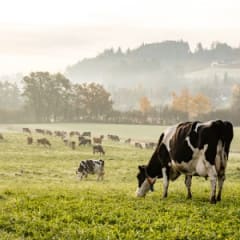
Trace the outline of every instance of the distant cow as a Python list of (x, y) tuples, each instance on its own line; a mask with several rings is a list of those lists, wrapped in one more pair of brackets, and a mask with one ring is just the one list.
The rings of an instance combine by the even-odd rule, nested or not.
[(137, 142), (135, 142), (134, 146), (137, 148), (143, 149), (143, 147), (141, 143)]
[(157, 143), (151, 142), (147, 142), (149, 143), (145, 143), (145, 148), (148, 149), (154, 149), (157, 145)]
[(27, 133), (31, 134), (31, 130), (28, 128), (22, 128), (23, 133)]
[(131, 138), (129, 138), (125, 140), (125, 144), (126, 143), (130, 144), (131, 142)]
[[(139, 166), (139, 172), (137, 176), (138, 184), (137, 196), (141, 197), (145, 196), (149, 189), (151, 189), (157, 178), (163, 178), (163, 197), (167, 197), (169, 183), (169, 179), (173, 181), (178, 178), (181, 174), (185, 174), (185, 184), (187, 188), (187, 198), (192, 198), (191, 188), (192, 176), (201, 176), (206, 178), (209, 177), (211, 184), (211, 190), (210, 203), (216, 204), (216, 201), (221, 201), (221, 196), (223, 185), (225, 178), (225, 174), (231, 142), (233, 138), (233, 127), (231, 123), (227, 121), (215, 120), (216, 121), (202, 122), (184, 122), (168, 128), (162, 133), (159, 139), (158, 145), (149, 162), (146, 166)], [(218, 183), (218, 192), (216, 197), (216, 193), (217, 181)]]
[(44, 132), (48, 135), (52, 136), (53, 135), (52, 131), (48, 130), (47, 130)]
[(35, 131), (36, 133), (45, 134), (45, 131), (42, 129), (35, 129)]
[(81, 136), (86, 137), (91, 137), (91, 132), (89, 131), (85, 132), (83, 132)]
[(60, 138), (65, 138), (67, 136), (67, 132), (65, 131), (60, 131), (56, 130), (58, 131), (54, 131), (55, 136), (62, 137)]
[(46, 146), (50, 147), (51, 145), (51, 144), (48, 139), (44, 138), (40, 138), (42, 139), (37, 139), (37, 144), (40, 145)]
[(107, 138), (113, 141), (120, 142), (120, 140), (119, 136), (110, 134), (106, 135), (109, 137)]
[(84, 145), (91, 145), (91, 139), (86, 139), (84, 138), (79, 141), (79, 146)]
[(4, 138), (2, 134), (0, 132), (0, 140), (4, 140)]
[(98, 153), (100, 153), (100, 155), (103, 154), (104, 156), (105, 152), (103, 149), (102, 145), (93, 145), (93, 154)]
[(88, 174), (97, 174), (97, 180), (103, 180), (104, 172), (104, 160), (82, 160), (80, 163), (79, 167), (76, 172), (76, 174), (78, 174), (81, 180), (84, 176), (85, 177), (87, 178)]
[(80, 136), (80, 133), (77, 131), (71, 131), (69, 134), (70, 138), (71, 137), (75, 136), (73, 135)]
[(30, 145), (33, 143), (33, 138), (31, 137), (27, 137), (27, 144)]

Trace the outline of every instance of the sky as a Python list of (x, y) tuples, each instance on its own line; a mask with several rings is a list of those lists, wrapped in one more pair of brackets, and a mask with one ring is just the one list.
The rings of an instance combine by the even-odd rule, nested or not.
[(119, 1), (111, 0), (22, 0), (0, 0), (0, 75), (20, 73), (27, 74), (32, 71), (64, 72), (65, 68), (85, 58), (94, 57), (105, 49), (110, 48), (116, 49), (120, 46), (123, 50), (136, 48), (143, 43), (160, 42), (166, 40), (183, 40), (189, 42), (192, 51), (198, 42), (202, 42), (204, 47), (209, 48), (213, 41), (225, 42), (234, 47), (240, 47), (240, 0), (234, 0), (180, 0), (123, 0)]

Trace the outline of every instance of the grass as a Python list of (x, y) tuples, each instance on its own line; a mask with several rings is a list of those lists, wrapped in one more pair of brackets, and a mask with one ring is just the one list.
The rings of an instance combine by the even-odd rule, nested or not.
[[(53, 147), (49, 149), (35, 145), (30, 146), (26, 144), (26, 134), (9, 131), (4, 133), (5, 141), (0, 143), (0, 239), (116, 239), (240, 239), (240, 232), (239, 228), (240, 220), (240, 169), (239, 161), (240, 157), (237, 152), (231, 153), (227, 170), (227, 178), (224, 186), (222, 201), (212, 206), (208, 201), (210, 194), (210, 183), (202, 178), (193, 178), (193, 200), (186, 200), (186, 191), (183, 177), (170, 184), (168, 199), (161, 200), (162, 186), (161, 179), (156, 183), (155, 191), (144, 198), (139, 199), (135, 198), (137, 165), (147, 162), (152, 154), (151, 150), (139, 150), (130, 145), (104, 140), (103, 145), (106, 152), (105, 159), (105, 181), (96, 181), (96, 176), (92, 175), (80, 182), (75, 175), (75, 171), (82, 159), (98, 157), (93, 155), (90, 147), (78, 147), (75, 151), (64, 145), (60, 139), (55, 137), (49, 137)], [(155, 133), (147, 131), (149, 126), (129, 126), (119, 125), (120, 129), (129, 130), (118, 135), (123, 138), (127, 138), (128, 134), (137, 139), (152, 139), (157, 132), (158, 126), (153, 126)], [(45, 128), (68, 129), (83, 129), (92, 131), (97, 134), (119, 134), (117, 126), (92, 126), (93, 128), (83, 128), (83, 126), (65, 124), (61, 126), (50, 125)], [(236, 151), (239, 143), (240, 130), (236, 129), (233, 146)], [(34, 133), (34, 139), (39, 137)]]

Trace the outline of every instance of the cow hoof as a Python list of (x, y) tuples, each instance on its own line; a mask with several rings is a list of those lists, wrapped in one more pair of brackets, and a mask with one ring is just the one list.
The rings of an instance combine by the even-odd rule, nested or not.
[(210, 201), (211, 204), (216, 204), (216, 199), (214, 198), (213, 200), (213, 197)]
[(217, 201), (221, 201), (221, 197), (219, 195), (217, 198)]

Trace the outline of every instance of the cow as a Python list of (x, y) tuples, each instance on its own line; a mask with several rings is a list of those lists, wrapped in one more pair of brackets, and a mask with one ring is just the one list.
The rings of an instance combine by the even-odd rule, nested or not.
[(120, 140), (119, 136), (110, 134), (107, 135), (107, 136), (109, 140), (111, 140), (116, 142), (120, 142)]
[(157, 144), (153, 142), (149, 142), (145, 143), (145, 148), (148, 149), (154, 149), (155, 148)]
[(48, 139), (44, 138), (40, 138), (42, 139), (37, 139), (37, 144), (40, 145), (46, 146), (50, 147), (51, 145), (51, 144)]
[(79, 141), (79, 146), (84, 145), (88, 145), (86, 144), (91, 145), (91, 139), (87, 139), (83, 138)]
[(22, 128), (23, 133), (27, 133), (31, 134), (31, 130), (28, 128)]
[(135, 142), (134, 146), (137, 148), (143, 149), (143, 147), (141, 143), (137, 142)]
[(2, 134), (0, 132), (0, 140), (4, 140), (4, 138)]
[(131, 142), (131, 138), (129, 138), (125, 140), (125, 143), (130, 144)]
[(52, 131), (48, 130), (46, 130), (45, 133), (50, 136), (52, 136), (53, 135)]
[(104, 160), (100, 160), (102, 159), (98, 160), (83, 160), (81, 161), (79, 166), (76, 172), (76, 174), (78, 174), (80, 178), (81, 181), (83, 177), (86, 177), (87, 179), (88, 174), (97, 174), (97, 180), (103, 180), (104, 172)]
[(100, 153), (101, 156), (101, 154), (105, 155), (105, 151), (103, 149), (102, 145), (93, 145), (93, 154), (98, 153)]
[(89, 131), (85, 132), (83, 132), (81, 136), (86, 137), (91, 137), (91, 132)]
[(45, 130), (41, 129), (35, 129), (35, 131), (36, 133), (45, 134)]
[[(210, 203), (214, 204), (218, 201), (221, 201), (221, 197), (223, 185), (225, 178), (225, 173), (231, 142), (233, 138), (233, 126), (231, 122), (219, 120), (214, 120), (206, 122), (201, 122), (197, 121), (193, 122), (184, 122), (168, 128), (161, 134), (157, 147), (147, 165), (138, 166), (139, 172), (137, 176), (138, 184), (137, 196), (141, 197), (145, 196), (148, 190), (152, 189), (157, 178), (163, 178), (163, 198), (166, 198), (168, 193), (169, 180), (175, 181), (181, 174), (185, 174), (185, 183), (187, 190), (187, 198), (190, 199), (192, 198), (191, 188), (192, 176), (201, 176), (210, 179), (211, 185)], [(216, 197), (216, 187), (218, 181), (218, 192)]]

